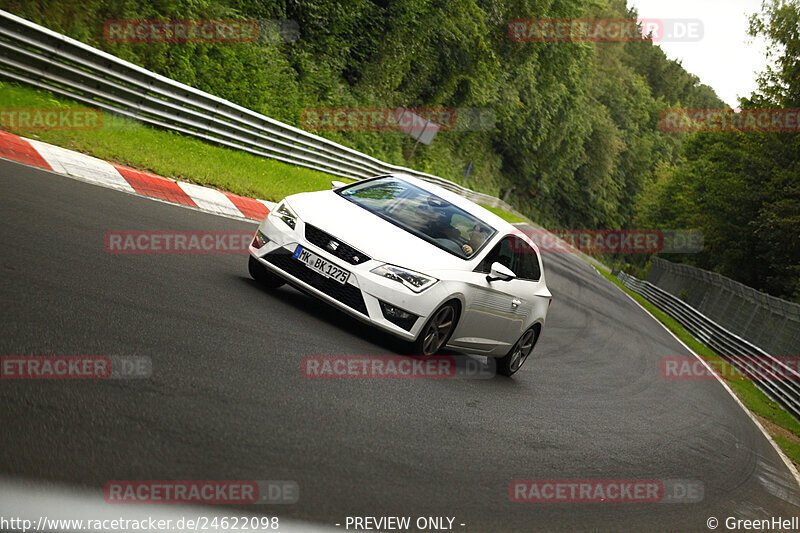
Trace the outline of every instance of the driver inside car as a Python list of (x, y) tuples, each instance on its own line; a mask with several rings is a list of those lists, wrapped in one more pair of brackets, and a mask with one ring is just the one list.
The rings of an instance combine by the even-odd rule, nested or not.
[(437, 239), (442, 238), (451, 240), (459, 243), (462, 239), (461, 233), (448, 222), (446, 214), (438, 212), (425, 210), (429, 220), (427, 227), (427, 233), (432, 237)]
[[(488, 237), (487, 233), (483, 232), (477, 223), (468, 233), (469, 239), (469, 245), (472, 250), (478, 250), (484, 243)], [(472, 255), (469, 252), (468, 255)]]

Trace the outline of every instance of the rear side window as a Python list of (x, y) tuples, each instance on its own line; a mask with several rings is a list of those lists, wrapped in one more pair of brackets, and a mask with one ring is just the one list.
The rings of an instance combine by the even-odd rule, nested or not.
[(511, 237), (514, 241), (512, 248), (514, 251), (514, 256), (516, 260), (516, 269), (512, 268), (519, 278), (536, 281), (540, 279), (541, 274), (537, 252), (525, 241), (517, 237)]
[(510, 235), (503, 238), (487, 255), (474, 271), (489, 274), (493, 262), (498, 262), (513, 271), (519, 279), (537, 281), (542, 277), (538, 259), (538, 255), (534, 249), (523, 240), (515, 236)]

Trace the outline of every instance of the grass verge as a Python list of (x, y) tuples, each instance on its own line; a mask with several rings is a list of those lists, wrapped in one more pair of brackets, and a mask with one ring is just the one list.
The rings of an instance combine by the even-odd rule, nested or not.
[(482, 204), (477, 204), (484, 208), (510, 223), (524, 223), (528, 222), (528, 220), (508, 212), (500, 208), (492, 207)]
[[(276, 201), (290, 194), (307, 191), (329, 189), (331, 180), (352, 181), (332, 175), (209, 144), (193, 138), (145, 126), (138, 122), (103, 112), (101, 128), (89, 130), (67, 130), (18, 128), (3, 120), (2, 129), (20, 135), (91, 155), (99, 158), (171, 178), (226, 190), (241, 195)], [(0, 109), (32, 110), (38, 108), (51, 108), (67, 109), (84, 106), (68, 100), (57, 98), (49, 92), (3, 82), (0, 85)]]
[[(23, 136), (39, 140), (106, 160), (174, 179), (217, 188), (245, 196), (277, 201), (290, 194), (308, 191), (329, 189), (331, 180), (339, 180), (350, 184), (352, 180), (213, 145), (187, 136), (149, 127), (136, 121), (103, 112), (101, 127), (91, 130), (65, 130), (20, 128), (4, 121), (1, 129)], [(52, 93), (11, 83), (0, 82), (0, 109), (34, 110), (44, 108), (70, 109), (85, 107), (76, 102), (56, 97)], [(483, 207), (512, 223), (527, 222), (525, 219), (501, 209), (483, 205)]]
[[(729, 379), (727, 375), (722, 377), (748, 409), (759, 418), (766, 429), (796, 466), (800, 466), (800, 423), (795, 419), (778, 404), (770, 399), (754, 385), (752, 381), (745, 379)], [(656, 307), (639, 294), (627, 288), (614, 276), (609, 273), (600, 271), (601, 274), (630, 296), (660, 321), (683, 342), (707, 361), (720, 365), (723, 359), (711, 349), (698, 341), (690, 334), (674, 319)]]

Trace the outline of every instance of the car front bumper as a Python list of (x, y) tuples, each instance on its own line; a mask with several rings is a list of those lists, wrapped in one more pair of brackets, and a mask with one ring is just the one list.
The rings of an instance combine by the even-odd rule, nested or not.
[[(373, 258), (358, 265), (351, 264), (308, 240), (305, 233), (306, 224), (298, 217), (294, 230), (277, 217), (267, 216), (259, 227), (259, 232), (269, 240), (262, 246), (256, 249), (252, 240), (249, 249), (250, 254), (268, 269), (296, 287), (365, 322), (371, 324), (407, 341), (415, 340), (431, 313), (437, 309), (447, 296), (442, 283), (437, 283), (421, 293), (415, 293), (400, 283), (375, 274), (371, 270), (385, 263)], [(293, 256), (298, 245), (350, 273), (348, 280), (343, 285), (320, 274)], [(389, 320), (384, 314), (381, 302), (417, 316), (413, 323), (406, 319), (403, 327)]]

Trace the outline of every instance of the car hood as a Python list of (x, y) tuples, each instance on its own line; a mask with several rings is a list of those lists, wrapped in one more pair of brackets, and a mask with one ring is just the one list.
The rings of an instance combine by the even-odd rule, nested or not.
[(464, 260), (421, 239), (340, 196), (333, 191), (319, 191), (293, 195), (286, 198), (287, 203), (303, 222), (312, 224), (345, 243), (361, 251), (376, 260), (404, 267), (424, 273), (439, 270), (463, 270), (469, 267), (470, 261)]

